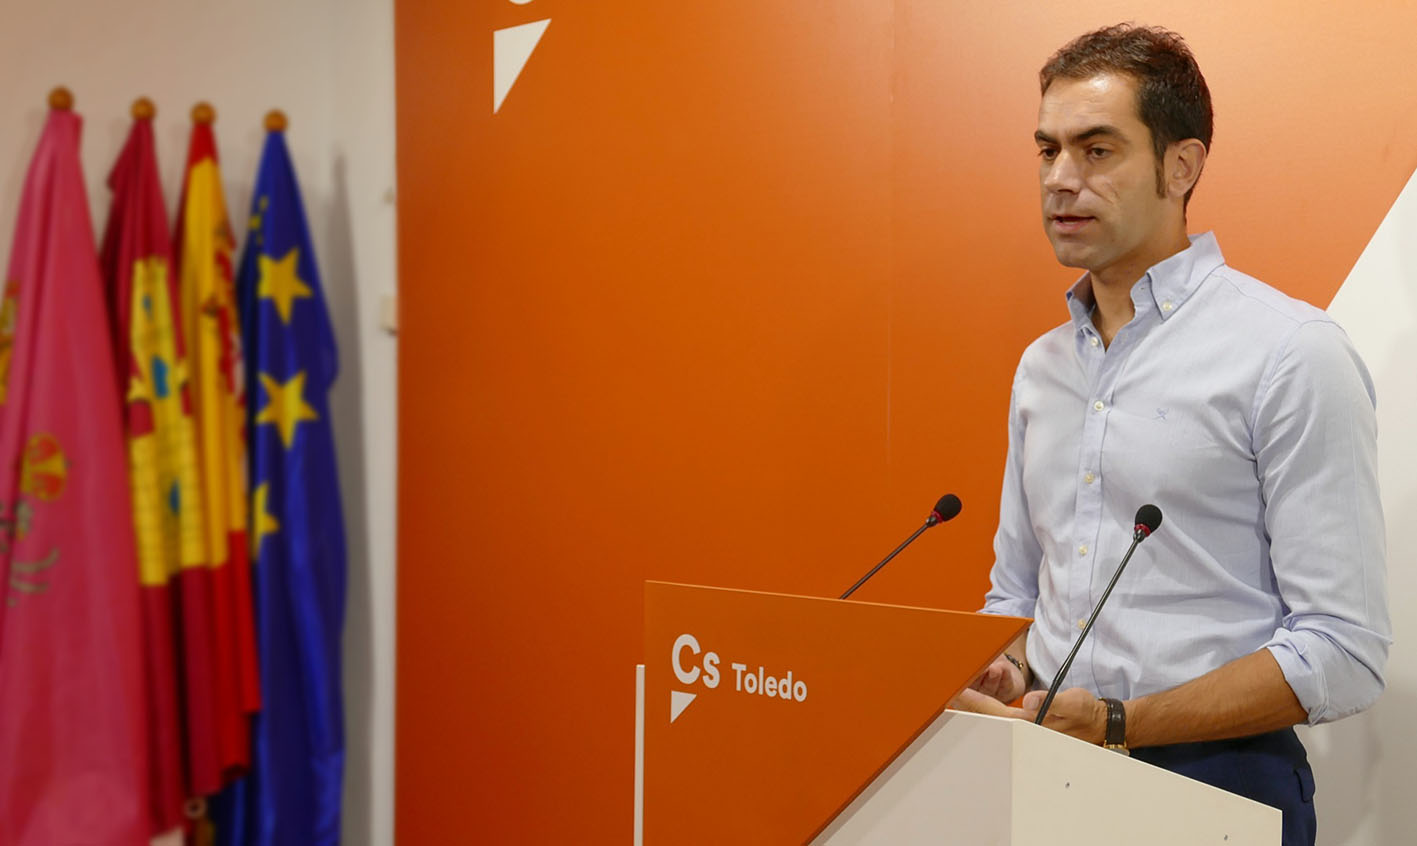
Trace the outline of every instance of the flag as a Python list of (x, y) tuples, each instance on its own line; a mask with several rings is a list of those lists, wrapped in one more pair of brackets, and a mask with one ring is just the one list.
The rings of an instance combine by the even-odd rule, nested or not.
[(186, 345), (192, 406), (195, 420), (198, 487), (203, 531), (199, 561), (183, 568), (179, 581), (182, 623), (181, 650), (189, 784), (191, 795), (212, 795), (246, 769), (249, 762), (249, 715), (261, 706), (256, 662), (249, 559), (246, 551), (247, 507), (245, 432), (245, 402), (240, 333), (231, 271), (234, 242), (226, 211), (210, 107), (200, 103), (194, 110), (187, 165), (175, 232), (175, 262), (179, 288), (179, 332)]
[(119, 397), (101, 281), (79, 157), (81, 119), (71, 111), (67, 92), (57, 91), (23, 189), (0, 313), (0, 580), (0, 842), (8, 846), (52, 846), (56, 844), (146, 844), (149, 836), (148, 757), (140, 601)]
[(252, 774), (232, 794), (218, 819), (220, 841), (258, 846), (336, 846), (339, 841), (344, 748), (340, 658), (346, 582), (345, 541), (328, 396), (337, 372), (337, 351), (296, 178), (284, 140), (283, 119), (273, 113), (256, 180), (248, 238), (238, 274), (238, 290), (244, 316), (251, 415), (252, 549), (255, 558), (257, 626), (264, 706), (255, 723)]
[(149, 733), (153, 832), (162, 832), (183, 824), (184, 784), (176, 654), (175, 582), (183, 568), (201, 564), (203, 551), (194, 436), (187, 385), (187, 367), (182, 340), (177, 330), (171, 241), (157, 169), (151, 103), (140, 99), (130, 133), (107, 181), (113, 195), (100, 258), (109, 300), (110, 333), (114, 339), (117, 388), (122, 398), (138, 562), (134, 575), (141, 586)]

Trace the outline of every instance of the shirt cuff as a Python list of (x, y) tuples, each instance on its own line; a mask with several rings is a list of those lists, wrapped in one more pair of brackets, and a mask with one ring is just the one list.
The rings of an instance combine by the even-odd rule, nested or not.
[(986, 597), (986, 603), (979, 613), (1018, 617), (1033, 619), (1036, 608), (1036, 600), (1020, 599), (1009, 599)]
[(1279, 666), (1284, 677), (1308, 715), (1308, 723), (1312, 725), (1335, 717), (1328, 716), (1328, 690), (1322, 667), (1318, 662), (1309, 660), (1304, 643), (1291, 631), (1282, 628), (1266, 646)]

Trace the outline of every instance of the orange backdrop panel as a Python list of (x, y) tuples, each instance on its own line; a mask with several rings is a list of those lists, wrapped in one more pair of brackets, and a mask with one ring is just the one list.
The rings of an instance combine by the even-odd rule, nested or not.
[[(472, 830), (480, 842), (626, 842), (631, 824), (633, 664), (640, 660), (644, 578), (834, 596), (918, 524), (940, 493), (957, 491), (966, 507), (861, 590), (865, 600), (973, 610), (987, 584), (1011, 372), (1025, 343), (1065, 317), (1060, 294), (1074, 274), (1055, 265), (1039, 227), (1033, 143), (1037, 66), (1065, 39), (1124, 14), (1167, 24), (1187, 35), (1215, 92), (1218, 135), (1192, 209), (1193, 229), (1216, 228), (1232, 264), (1325, 306), (1417, 161), (1417, 78), (1407, 68), (1417, 9), (1268, 1), (1224, 12), (1152, 2), (1066, 5), (786, 0), (773, 3), (532, 0), (528, 3), (396, 2), (401, 292), (397, 834), (402, 843), (447, 842)], [(491, 113), (493, 30), (549, 18), (549, 28), (497, 115)]]

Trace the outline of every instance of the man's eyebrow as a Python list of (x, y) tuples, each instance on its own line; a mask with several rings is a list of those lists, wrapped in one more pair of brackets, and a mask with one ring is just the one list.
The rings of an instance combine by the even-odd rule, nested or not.
[[(1098, 137), (1106, 137), (1120, 139), (1124, 137), (1121, 131), (1116, 127), (1109, 125), (1098, 125), (1073, 135), (1068, 139), (1072, 143), (1082, 143)], [(1040, 144), (1058, 145), (1057, 139), (1041, 130), (1037, 130), (1034, 136), (1036, 142)]]

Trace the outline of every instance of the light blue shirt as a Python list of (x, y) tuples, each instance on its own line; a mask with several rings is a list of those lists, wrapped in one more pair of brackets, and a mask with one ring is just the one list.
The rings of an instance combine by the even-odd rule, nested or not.
[(1012, 388), (1007, 458), (987, 612), (1035, 618), (1026, 646), (1029, 662), (1043, 686), (1050, 683), (1130, 543), (1135, 512), (1144, 503), (1155, 503), (1165, 515), (1160, 530), (1139, 546), (1062, 685), (1124, 700), (1169, 689), (1261, 648), (1270, 650), (1313, 724), (1337, 719), (1368, 708), (1381, 692), (1391, 629), (1386, 595), (1384, 529), (1377, 479), (1375, 400), (1370, 376), (1344, 332), (1325, 313), (1226, 266), (1213, 234), (1192, 237), (1191, 247), (1155, 265), (1130, 290), (1136, 314), (1105, 348), (1091, 321), (1092, 285), (1086, 274), (1066, 295), (1072, 320), (1037, 339), (1023, 354)]

